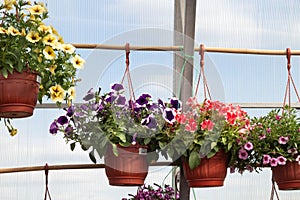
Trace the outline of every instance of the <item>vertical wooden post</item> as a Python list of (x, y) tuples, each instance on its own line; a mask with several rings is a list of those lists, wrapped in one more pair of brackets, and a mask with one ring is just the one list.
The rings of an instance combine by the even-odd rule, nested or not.
[[(174, 41), (175, 45), (182, 45), (183, 40), (184, 52), (184, 57), (177, 54), (174, 58), (174, 77), (173, 81), (174, 85), (173, 87), (175, 94), (177, 93), (179, 88), (181, 89), (179, 97), (183, 103), (183, 110), (186, 110), (185, 103), (188, 98), (192, 96), (193, 78), (193, 66), (194, 58), (193, 60), (194, 50), (195, 24), (196, 12), (196, 0), (187, 0), (185, 1), (175, 0), (174, 31), (175, 29), (174, 37)], [(183, 169), (181, 165), (180, 170), (180, 200), (190, 200), (190, 189), (185, 178), (183, 174)], [(183, 68), (184, 61), (186, 61), (184, 73), (182, 78), (180, 76), (182, 66)], [(182, 6), (184, 6), (184, 22), (182, 25)], [(180, 85), (180, 79), (182, 79), (181, 85)], [(183, 35), (179, 34), (183, 32)]]

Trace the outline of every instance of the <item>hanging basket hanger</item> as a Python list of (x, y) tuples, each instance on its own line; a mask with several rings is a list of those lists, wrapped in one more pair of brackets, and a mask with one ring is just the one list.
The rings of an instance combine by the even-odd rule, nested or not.
[(291, 91), (290, 87), (291, 83), (292, 83), (295, 93), (299, 102), (300, 102), (299, 94), (298, 93), (296, 86), (291, 74), (291, 52), (290, 48), (287, 48), (286, 51), (287, 65), (288, 77), (285, 92), (284, 100), (283, 105), (283, 109), (286, 105), (286, 101), (288, 97), (288, 106), (291, 107)]
[(200, 70), (199, 75), (197, 81), (197, 83), (194, 96), (196, 97), (198, 92), (198, 90), (200, 83), (201, 76), (202, 74), (203, 83), (203, 87), (204, 99), (207, 99), (207, 93), (210, 100), (211, 98), (212, 100), (208, 85), (205, 75), (204, 70), (204, 58), (205, 48), (204, 44), (201, 44), (199, 49), (200, 61)]

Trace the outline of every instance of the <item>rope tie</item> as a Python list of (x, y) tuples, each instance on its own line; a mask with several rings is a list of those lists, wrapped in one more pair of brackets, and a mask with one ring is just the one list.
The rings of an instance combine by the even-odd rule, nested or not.
[(273, 178), (272, 179), (272, 188), (271, 193), (270, 200), (274, 200), (274, 192), (276, 195), (277, 200), (280, 200), (279, 197), (278, 193), (275, 187), (275, 182)]
[(294, 81), (291, 74), (291, 52), (290, 48), (287, 48), (286, 51), (287, 65), (288, 77), (285, 92), (283, 107), (283, 109), (286, 104), (286, 100), (288, 97), (288, 105), (290, 108), (291, 104), (291, 99), (290, 84), (292, 83), (294, 90), (299, 102), (300, 102), (300, 98)]
[(46, 188), (45, 189), (45, 193), (44, 200), (47, 200), (47, 197), (49, 197), (49, 200), (51, 200), (50, 191), (49, 193), (48, 184), (48, 179), (49, 167), (47, 163), (46, 164), (44, 168), (45, 172), (45, 184)]
[(204, 62), (205, 64), (204, 60), (205, 46), (202, 44), (201, 44), (199, 49), (200, 61), (200, 72), (198, 78), (196, 87), (194, 96), (196, 97), (197, 95), (198, 90), (200, 82), (201, 76), (202, 74), (203, 78), (204, 99), (208, 98), (207, 97), (206, 95), (208, 94), (210, 100), (211, 98), (211, 96), (207, 81), (206, 76), (205, 78), (204, 67)]
[(128, 86), (129, 90), (130, 100), (135, 100), (135, 97), (133, 87), (132, 81), (129, 68), (130, 60), (129, 61), (130, 48), (129, 43), (126, 43), (125, 47), (126, 59), (125, 61), (126, 65), (125, 71), (122, 78), (121, 83), (122, 84), (123, 84), (126, 74), (127, 76)]

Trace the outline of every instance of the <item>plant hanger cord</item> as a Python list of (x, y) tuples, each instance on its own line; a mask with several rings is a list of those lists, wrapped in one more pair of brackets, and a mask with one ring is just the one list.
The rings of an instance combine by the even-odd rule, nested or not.
[(288, 99), (288, 105), (290, 108), (291, 104), (291, 96), (290, 87), (291, 81), (294, 89), (294, 90), (299, 102), (300, 102), (300, 98), (295, 84), (291, 74), (291, 52), (290, 48), (287, 48), (286, 51), (287, 64), (288, 76), (286, 87), (284, 99), (283, 106), (284, 109), (286, 102), (287, 97)]
[(275, 182), (273, 178), (272, 179), (272, 186), (270, 200), (274, 200), (274, 192), (276, 195), (277, 200), (280, 200), (279, 197), (278, 193), (275, 186)]
[(130, 61), (129, 62), (130, 47), (129, 43), (126, 43), (125, 47), (126, 59), (125, 64), (126, 62), (126, 68), (123, 76), (121, 82), (121, 84), (123, 84), (126, 74), (127, 76), (128, 86), (129, 90), (130, 100), (135, 100), (134, 89), (133, 91), (133, 86), (130, 73), (129, 67)]
[(45, 193), (44, 200), (47, 200), (47, 197), (49, 197), (49, 200), (51, 200), (50, 191), (49, 193), (48, 184), (48, 177), (49, 167), (47, 163), (46, 163), (44, 168), (45, 172)]
[(200, 72), (198, 77), (195, 91), (194, 96), (195, 98), (197, 95), (199, 86), (201, 77), (202, 74), (203, 78), (203, 87), (204, 99), (208, 98), (207, 97), (206, 95), (208, 94), (209, 99), (212, 99), (211, 96), (207, 81), (205, 76), (204, 69), (204, 56), (205, 48), (204, 44), (201, 44), (199, 49), (200, 61)]

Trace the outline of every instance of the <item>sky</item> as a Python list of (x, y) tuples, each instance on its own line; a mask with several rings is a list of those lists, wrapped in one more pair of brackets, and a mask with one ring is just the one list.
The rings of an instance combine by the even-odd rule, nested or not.
[[(77, 0), (43, 0), (47, 5), (50, 17), (48, 22), (56, 28), (67, 43), (79, 43), (123, 45), (128, 42), (132, 45), (151, 45), (171, 46), (173, 41), (174, 0), (90, 0), (85, 2)], [(300, 3), (296, 0), (281, 1), (277, 0), (211, 0), (197, 0), (195, 47), (202, 43), (208, 47), (246, 48), (283, 50), (289, 47), (293, 50), (300, 50), (300, 40), (299, 36), (300, 28)], [(243, 55), (235, 54), (205, 53), (205, 72), (213, 99), (228, 102), (272, 102), (279, 103), (283, 101), (284, 90), (287, 78), (286, 65), (286, 60), (284, 56)], [(91, 164), (87, 153), (77, 148), (73, 153), (60, 135), (53, 136), (48, 133), (50, 123), (63, 112), (58, 109), (36, 109), (33, 116), (25, 119), (14, 120), (14, 124), (19, 130), (18, 136), (10, 137), (4, 126), (0, 124), (0, 168), (43, 165), (72, 164)], [(49, 172), (49, 188), (52, 199), (65, 200), (83, 199), (96, 200), (119, 199), (135, 192), (136, 187), (119, 187), (109, 186), (103, 169), (93, 169), (89, 170), (65, 170)], [(148, 91), (155, 98), (161, 97), (165, 100), (173, 95), (178, 95), (178, 91), (172, 91), (173, 79), (173, 52), (142, 52), (132, 51), (130, 55), (130, 68), (136, 94)], [(84, 49), (76, 49), (86, 61), (85, 68), (77, 74), (83, 79), (77, 87), (77, 97), (76, 102), (80, 102), (82, 97), (88, 89), (100, 87), (107, 91), (111, 83), (120, 81), (125, 68), (123, 51)], [(269, 199), (271, 190), (271, 175), (270, 170), (266, 169), (259, 174), (253, 173), (247, 173), (243, 175), (228, 173), (223, 188), (199, 188), (191, 191), (191, 199), (204, 200), (227, 199), (236, 200)], [(29, 172), (26, 173), (0, 174), (0, 199), (21, 200), (42, 199), (44, 195), (44, 172)], [(161, 184), (166, 176), (165, 182), (171, 184), (171, 177), (167, 175), (172, 167), (151, 167), (146, 180), (147, 185), (155, 182)], [(296, 85), (300, 85), (300, 71), (298, 67), (299, 58), (292, 55), (292, 72)], [(299, 200), (300, 191), (279, 191), (280, 200)], [(269, 109), (247, 109), (251, 116), (264, 114)], [(196, 52), (194, 56), (195, 74), (199, 71), (199, 56)], [(200, 89), (199, 98), (203, 95)], [(297, 101), (293, 94), (293, 102)]]

